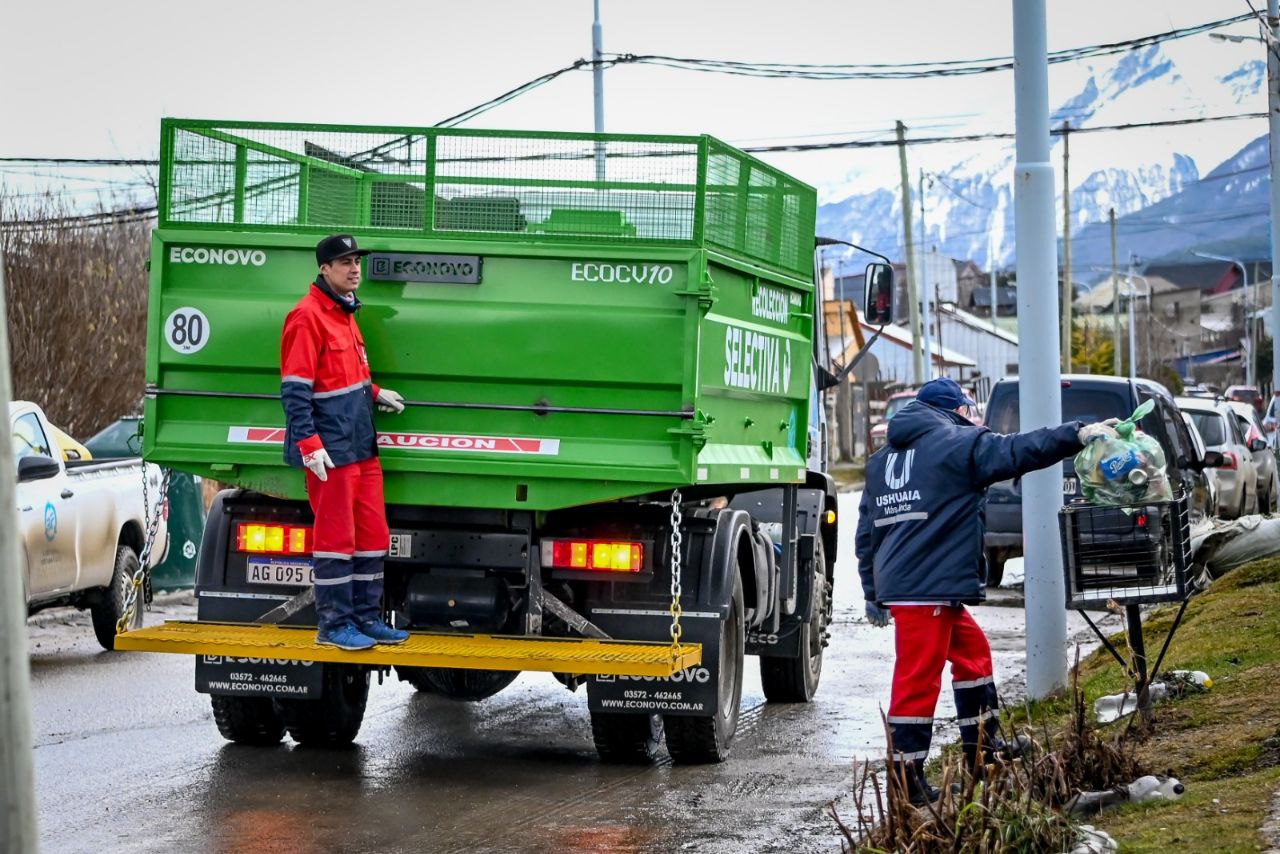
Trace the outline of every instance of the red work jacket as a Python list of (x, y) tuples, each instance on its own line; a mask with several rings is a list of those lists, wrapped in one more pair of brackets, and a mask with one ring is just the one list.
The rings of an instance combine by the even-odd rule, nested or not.
[(301, 467), (301, 456), (323, 446), (336, 466), (351, 464), (378, 455), (373, 416), (378, 387), (372, 383), (364, 342), (353, 313), (360, 303), (353, 299), (354, 309), (348, 310), (315, 282), (286, 318), (281, 339), (281, 395), (286, 417), (285, 461)]

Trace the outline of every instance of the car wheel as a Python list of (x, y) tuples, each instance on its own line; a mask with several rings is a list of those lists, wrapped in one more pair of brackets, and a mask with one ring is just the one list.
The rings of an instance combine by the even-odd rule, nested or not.
[[(117, 624), (124, 611), (124, 607), (133, 578), (140, 564), (136, 552), (128, 544), (117, 547), (114, 571), (108, 587), (99, 591), (98, 597), (89, 608), (96, 638), (104, 650), (114, 651)], [(131, 630), (142, 627), (144, 612), (143, 602), (141, 594), (137, 598), (133, 616), (127, 628)]]

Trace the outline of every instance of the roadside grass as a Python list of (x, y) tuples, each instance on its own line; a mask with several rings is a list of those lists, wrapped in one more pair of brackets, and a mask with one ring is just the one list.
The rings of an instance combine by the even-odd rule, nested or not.
[[(1191, 851), (1256, 851), (1261, 842), (1258, 833), (1280, 779), (1280, 559), (1272, 558), (1247, 564), (1222, 576), (1204, 593), (1192, 599), (1161, 669), (1204, 670), (1214, 679), (1210, 690), (1155, 704), (1153, 729), (1136, 744), (1136, 758), (1146, 767), (1180, 778), (1188, 790), (1178, 801), (1130, 805), (1095, 816), (1094, 824), (1114, 834), (1124, 852)], [(1131, 680), (1105, 649), (1099, 649), (1079, 663), (1079, 683), (1089, 701), (1133, 687)], [(1036, 732), (1065, 730), (1070, 717), (1071, 699), (1062, 697), (1009, 710), (1010, 723), (1017, 728), (1031, 719)], [(1176, 607), (1162, 606), (1147, 616), (1144, 633), (1149, 654), (1155, 656), (1176, 614)], [(1103, 737), (1118, 734), (1131, 724), (1127, 718), (1099, 730)], [(1111, 638), (1122, 654), (1125, 650), (1123, 634)]]
[(839, 487), (845, 490), (860, 489), (865, 481), (865, 462), (837, 462), (830, 465), (829, 472)]

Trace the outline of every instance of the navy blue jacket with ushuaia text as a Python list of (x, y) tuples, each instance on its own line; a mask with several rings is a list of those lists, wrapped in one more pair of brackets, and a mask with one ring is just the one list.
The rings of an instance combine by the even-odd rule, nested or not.
[(889, 424), (887, 445), (869, 459), (860, 507), (855, 546), (866, 601), (890, 604), (897, 602), (974, 603), (985, 599), (985, 492), (991, 484), (1042, 469), (1080, 451), (1079, 422), (1017, 434), (1002, 435), (974, 425), (960, 415), (916, 401), (902, 408)]

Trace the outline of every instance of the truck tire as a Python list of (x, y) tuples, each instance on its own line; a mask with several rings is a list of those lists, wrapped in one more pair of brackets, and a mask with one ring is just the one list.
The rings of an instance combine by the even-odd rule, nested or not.
[(326, 664), (323, 676), (323, 693), (319, 699), (299, 699), (275, 700), (276, 707), (291, 738), (303, 747), (332, 747), (349, 745), (356, 738), (362, 724), (369, 688), (369, 672), (359, 666)]
[(210, 698), (215, 722), (221, 735), (229, 741), (243, 745), (266, 746), (278, 744), (284, 736), (285, 727), (270, 697), (244, 697), (212, 694)]
[(454, 700), (473, 702), (486, 699), (498, 693), (510, 684), (520, 675), (520, 671), (496, 671), (453, 668), (396, 667), (400, 678), (409, 682), (419, 691), (436, 693)]
[(711, 717), (664, 716), (667, 748), (675, 764), (701, 764), (722, 762), (728, 757), (737, 727), (742, 687), (745, 643), (743, 590), (739, 567), (733, 566), (734, 583), (729, 614), (721, 624), (719, 667), (719, 707)]
[(759, 660), (762, 686), (766, 701), (776, 703), (804, 703), (812, 701), (820, 681), (827, 628), (831, 617), (832, 599), (826, 572), (825, 556), (821, 538), (817, 538), (813, 563), (813, 591), (818, 600), (811, 620), (800, 627), (800, 653), (798, 657), (790, 658), (761, 656)]
[(659, 715), (631, 714), (603, 712), (591, 712), (592, 736), (600, 759), (607, 764), (651, 764), (657, 759), (663, 737), (663, 718)]
[(994, 588), (999, 586), (1003, 577), (1005, 563), (1008, 555), (1003, 549), (994, 548), (986, 550), (986, 565), (987, 569), (986, 584), (987, 588)]
[[(113, 575), (107, 588), (103, 589), (90, 607), (93, 628), (98, 641), (105, 650), (113, 651), (115, 647), (116, 625), (123, 613), (129, 587), (139, 566), (138, 556), (131, 546), (121, 544), (117, 549)], [(144, 610), (141, 594), (138, 599), (133, 618), (129, 625), (130, 630), (140, 628), (143, 622)]]

